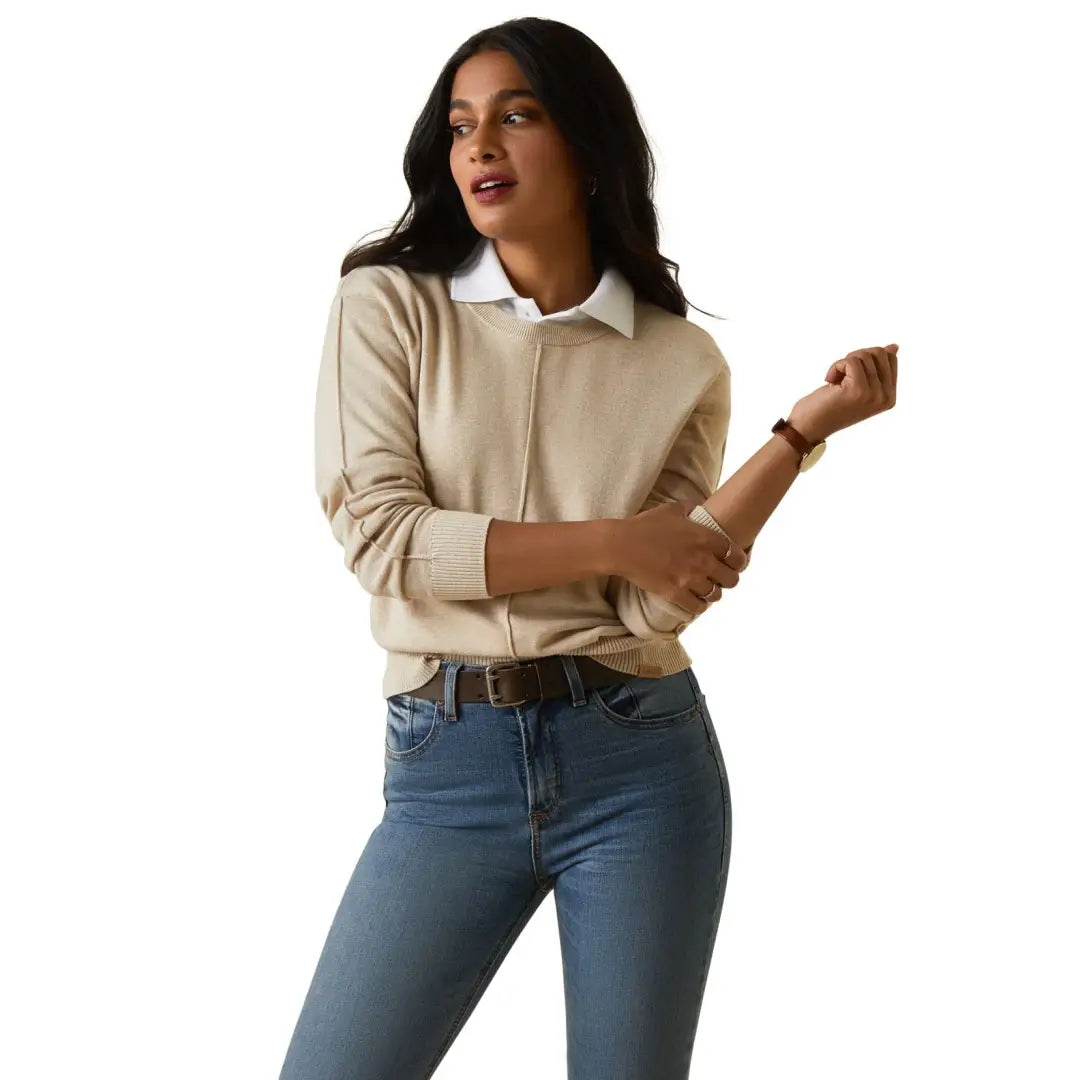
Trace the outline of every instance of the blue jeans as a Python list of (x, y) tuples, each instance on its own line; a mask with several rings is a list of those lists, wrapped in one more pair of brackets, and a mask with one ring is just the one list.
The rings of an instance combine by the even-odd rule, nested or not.
[(402, 692), (387, 701), (383, 816), (370, 835), (340, 901), (289, 1044), (279, 1080), (428, 1080), (455, 1039), (522, 929), (550, 891), (554, 892), (561, 947), (569, 1080), (686, 1080), (724, 895), (731, 847), (730, 795), (724, 760), (703, 694), (692, 670), (583, 690), (573, 656), (561, 657), (573, 693), (517, 706), (494, 706), (485, 701), (453, 704), (457, 671), (484, 666), (444, 660), (445, 694), (438, 702)]

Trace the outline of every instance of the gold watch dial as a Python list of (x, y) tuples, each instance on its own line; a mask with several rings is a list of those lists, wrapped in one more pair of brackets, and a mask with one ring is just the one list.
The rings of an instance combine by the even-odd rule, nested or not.
[(826, 444), (825, 440), (822, 440), (813, 446), (813, 447), (800, 464), (800, 472), (804, 472), (815, 464), (820, 458), (825, 450)]

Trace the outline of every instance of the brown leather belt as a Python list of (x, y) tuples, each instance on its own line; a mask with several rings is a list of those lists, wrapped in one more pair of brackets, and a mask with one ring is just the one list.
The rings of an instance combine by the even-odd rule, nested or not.
[[(485, 702), (497, 706), (509, 706), (567, 696), (571, 691), (562, 662), (558, 654), (526, 661), (512, 661), (489, 664), (485, 669), (460, 669), (456, 678), (456, 698), (459, 703)], [(585, 689), (625, 681), (634, 677), (620, 672), (583, 655), (575, 655), (573, 659)], [(413, 695), (442, 702), (445, 690), (446, 669), (441, 668), (424, 684), (408, 692)]]

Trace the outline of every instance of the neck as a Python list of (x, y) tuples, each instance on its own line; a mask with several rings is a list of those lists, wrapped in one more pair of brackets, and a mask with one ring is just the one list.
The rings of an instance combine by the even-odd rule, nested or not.
[(519, 295), (533, 300), (543, 315), (568, 309), (580, 304), (593, 293), (601, 276), (594, 267), (587, 232), (577, 229), (569, 240), (566, 236), (526, 241), (494, 240), (494, 246), (509, 281)]

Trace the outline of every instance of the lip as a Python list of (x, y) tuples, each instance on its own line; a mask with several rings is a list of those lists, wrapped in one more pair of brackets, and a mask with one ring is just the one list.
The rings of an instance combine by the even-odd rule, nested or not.
[(511, 184), (517, 184), (516, 178), (508, 174), (497, 171), (487, 171), (476, 175), (471, 182), (471, 191), (475, 194), (481, 184), (491, 180), (496, 180), (505, 181)]
[(474, 195), (474, 199), (481, 204), (490, 204), (508, 199), (512, 193), (513, 189), (516, 185), (508, 185), (506, 186), (498, 186), (477, 191)]

